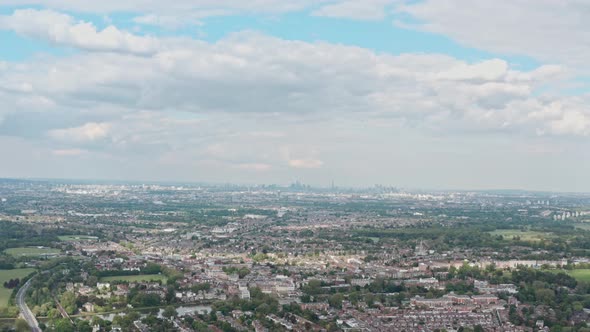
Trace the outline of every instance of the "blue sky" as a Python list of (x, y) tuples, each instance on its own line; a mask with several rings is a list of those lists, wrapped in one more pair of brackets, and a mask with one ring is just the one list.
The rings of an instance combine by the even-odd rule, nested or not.
[(0, 102), (7, 106), (0, 113), (0, 152), (14, 156), (0, 171), (0, 177), (66, 177), (108, 179), (284, 183), (296, 180), (323, 186), (334, 180), (344, 185), (361, 186), (377, 183), (426, 188), (515, 188), (588, 192), (590, 180), (585, 174), (590, 158), (586, 152), (590, 130), (588, 65), (590, 30), (578, 17), (584, 13), (577, 2), (557, 4), (529, 0), (509, 4), (477, 0), (458, 6), (453, 1), (355, 0), (297, 0), (287, 3), (277, 0), (249, 3), (238, 1), (179, 0), (166, 5), (148, 0), (119, 1), (109, 0), (88, 4), (77, 1), (0, 0)]

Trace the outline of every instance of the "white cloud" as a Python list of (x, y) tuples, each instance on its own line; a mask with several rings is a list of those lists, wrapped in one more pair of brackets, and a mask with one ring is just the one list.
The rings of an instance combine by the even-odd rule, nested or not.
[(76, 20), (71, 16), (49, 10), (42, 10), (24, 9), (15, 11), (12, 15), (0, 16), (0, 29), (11, 30), (26, 37), (40, 39), (58, 45), (93, 51), (122, 52), (141, 54), (152, 54), (162, 45), (154, 38), (137, 36), (128, 32), (122, 31), (111, 25), (100, 31), (91, 23)]
[(239, 164), (238, 163), (237, 168), (245, 170), (263, 172), (272, 169), (272, 165), (260, 163), (254, 163), (252, 164)]
[[(397, 23), (405, 27), (443, 34), (465, 45), (502, 54), (517, 54), (531, 56), (544, 62), (568, 64), (573, 67), (580, 66), (587, 68), (586, 60), (590, 54), (590, 32), (585, 26), (590, 17), (590, 9), (586, 2), (578, 0), (573, 1), (533, 0), (503, 1), (473, 0), (459, 5), (454, 0), (423, 0), (419, 1), (401, 0), (258, 0), (251, 1), (233, 0), (177, 0), (168, 2), (156, 0), (132, 0), (124, 1), (112, 0), (90, 1), (64, 0), (0, 0), (0, 5), (15, 6), (38, 6), (51, 9), (98, 14), (133, 13), (135, 22), (144, 25), (154, 25), (173, 29), (188, 25), (200, 25), (202, 19), (207, 17), (252, 14), (274, 15), (295, 12), (308, 12), (312, 15), (367, 20), (383, 20), (390, 16), (390, 10), (397, 14)], [(96, 28), (80, 25), (72, 35), (97, 35), (89, 40), (101, 39), (99, 47), (90, 41), (84, 46), (94, 49), (130, 49), (129, 44), (137, 44), (135, 52), (148, 52), (153, 50), (148, 41), (130, 41), (124, 31), (91, 31)], [(68, 44), (77, 38), (66, 37)], [(404, 15), (410, 19), (399, 23)], [(112, 41), (114, 35), (119, 35), (116, 42)], [(103, 39), (111, 40), (107, 44)]]
[(587, 112), (577, 111), (570, 111), (568, 112), (564, 112), (561, 118), (556, 120), (551, 121), (550, 126), (551, 131), (556, 134), (570, 134), (584, 136), (590, 136), (590, 118)]
[(438, 78), (452, 80), (471, 80), (494, 81), (503, 79), (508, 73), (508, 62), (498, 59), (494, 59), (474, 64), (459, 63), (452, 67), (447, 71), (443, 71), (438, 74)]
[(129, 0), (125, 1), (107, 0), (84, 2), (72, 0), (0, 0), (0, 5), (17, 6), (40, 6), (53, 9), (74, 12), (84, 12), (104, 14), (119, 13), (132, 13), (139, 14), (133, 20), (139, 24), (160, 26), (166, 28), (173, 29), (188, 25), (200, 25), (203, 18), (225, 16), (250, 14), (277, 15), (296, 12), (311, 11), (312, 15), (319, 16), (345, 18), (359, 20), (380, 20), (388, 16), (390, 7), (404, 0), (258, 0), (249, 1), (237, 0), (177, 0), (170, 2), (165, 2), (157, 0)]
[(195, 12), (175, 14), (165, 14), (151, 13), (138, 16), (133, 18), (133, 22), (141, 25), (145, 25), (161, 27), (167, 29), (176, 29), (189, 26), (203, 26), (204, 24), (202, 20), (207, 17), (231, 15), (231, 13), (222, 9), (216, 9), (212, 10), (204, 10)]
[(322, 167), (324, 163), (320, 160), (314, 159), (292, 159), (294, 160), (289, 160), (289, 166), (294, 168), (305, 169), (314, 169)]
[(313, 11), (311, 15), (338, 18), (346, 18), (362, 20), (383, 20), (387, 15), (387, 8), (392, 5), (394, 1), (390, 0), (365, 0), (361, 1), (357, 0), (347, 0), (331, 4), (328, 4)]
[(410, 15), (421, 23), (415, 24), (404, 23), (405, 26), (442, 34), (450, 37), (465, 45), (502, 54), (516, 54), (530, 56), (546, 62), (555, 62), (588, 68), (587, 60), (590, 55), (590, 30), (587, 23), (590, 19), (590, 7), (586, 1), (523, 0), (507, 1), (474, 0), (458, 3), (452, 0), (426, 0), (409, 2), (405, 5), (397, 7), (399, 11)]
[(540, 108), (536, 111), (529, 114), (529, 118), (541, 121), (547, 124), (544, 128), (538, 128), (538, 134), (543, 135), (551, 134), (556, 135), (565, 135), (590, 136), (590, 113), (588, 110), (588, 100), (577, 97), (571, 97), (566, 99), (553, 101), (545, 107)]
[(238, 14), (251, 13), (263, 13), (274, 14), (298, 11), (319, 4), (332, 2), (335, 0), (254, 0), (250, 1), (236, 0), (178, 0), (172, 1), (150, 0), (129, 0), (125, 1), (113, 0), (87, 1), (71, 0), (0, 0), (0, 5), (19, 6), (41, 6), (53, 9), (80, 12), (103, 13), (112, 13), (117, 12), (134, 13), (138, 12), (168, 14), (185, 15), (188, 13), (201, 13), (205, 11), (215, 14), (219, 11)]
[(60, 149), (56, 150), (53, 150), (52, 153), (57, 156), (64, 157), (68, 157), (79, 156), (88, 153), (86, 150), (78, 149)]
[[(550, 130), (552, 119), (528, 116), (548, 108), (555, 102), (565, 102), (571, 98), (542, 94), (538, 89), (548, 84), (556, 86), (565, 70), (557, 66), (542, 66), (530, 71), (515, 70), (504, 60), (492, 59), (476, 63), (468, 63), (448, 56), (433, 54), (404, 54), (397, 56), (376, 53), (363, 48), (322, 43), (288, 41), (253, 33), (238, 33), (213, 44), (197, 41), (188, 41), (171, 49), (163, 49), (150, 56), (127, 54), (80, 54), (65, 58), (46, 59), (16, 66), (9, 65), (3, 70), (1, 84), (6, 90), (39, 103), (55, 109), (96, 108), (104, 115), (108, 109), (120, 109), (131, 113), (146, 110), (161, 112), (173, 110), (191, 113), (233, 113), (267, 115), (283, 114), (286, 121), (363, 114), (368, 118), (402, 119), (408, 125), (417, 127), (456, 130), (457, 126), (477, 130), (518, 130), (533, 135), (539, 130), (558, 135), (575, 135), (584, 132), (580, 130)], [(589, 117), (588, 108), (582, 101), (571, 101), (579, 106), (575, 109), (563, 108), (558, 111), (565, 119), (568, 112), (576, 112), (578, 117)], [(7, 94), (11, 104), (15, 104), (15, 95)]]
[(48, 135), (52, 138), (59, 140), (77, 143), (81, 143), (90, 142), (107, 137), (109, 133), (111, 128), (111, 124), (107, 123), (87, 123), (82, 126), (78, 127), (63, 129), (55, 129), (48, 132)]

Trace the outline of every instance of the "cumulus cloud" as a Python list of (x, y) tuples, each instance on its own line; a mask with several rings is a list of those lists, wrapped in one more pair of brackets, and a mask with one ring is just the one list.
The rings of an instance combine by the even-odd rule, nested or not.
[(78, 21), (68, 15), (49, 10), (22, 9), (14, 11), (12, 15), (0, 16), (0, 29), (12, 30), (21, 35), (46, 41), (53, 44), (93, 51), (120, 52), (126, 52), (140, 54), (150, 54), (155, 52), (161, 45), (156, 38), (138, 36), (120, 30), (114, 26), (109, 26), (100, 31), (91, 22)]
[(542, 128), (538, 128), (537, 133), (540, 135), (565, 135), (590, 136), (590, 113), (587, 106), (588, 100), (577, 97), (571, 97), (566, 99), (558, 100), (552, 102), (545, 107), (539, 107), (536, 111), (529, 113), (529, 118), (542, 121), (548, 125)]
[(438, 74), (438, 78), (452, 80), (470, 80), (493, 81), (500, 80), (508, 74), (509, 65), (506, 61), (498, 59), (493, 59), (474, 64), (459, 63), (445, 71), (443, 71)]
[[(173, 110), (199, 114), (225, 113), (283, 115), (286, 121), (358, 114), (371, 118), (403, 119), (408, 125), (422, 128), (453, 129), (463, 126), (472, 130), (516, 130), (533, 134), (539, 130), (558, 135), (579, 135), (581, 130), (549, 130), (552, 119), (529, 115), (551, 108), (553, 104), (571, 98), (540, 94), (538, 89), (549, 83), (554, 84), (563, 71), (559, 66), (542, 66), (530, 71), (517, 70), (504, 60), (494, 59), (470, 63), (447, 56), (434, 54), (404, 54), (396, 56), (381, 54), (362, 48), (324, 43), (289, 41), (254, 33), (238, 33), (214, 43), (194, 41), (172, 49), (163, 49), (150, 56), (111, 53), (105, 54), (86, 53), (65, 58), (47, 59), (4, 68), (1, 85), (9, 91), (18, 91), (19, 95), (55, 108), (89, 108), (119, 109), (124, 112), (153, 111), (162, 112)], [(576, 104), (577, 109), (563, 108), (558, 110), (564, 119), (568, 112), (576, 112), (577, 116), (586, 119), (589, 115), (583, 100), (566, 102)], [(7, 93), (6, 97), (14, 104), (14, 97)]]

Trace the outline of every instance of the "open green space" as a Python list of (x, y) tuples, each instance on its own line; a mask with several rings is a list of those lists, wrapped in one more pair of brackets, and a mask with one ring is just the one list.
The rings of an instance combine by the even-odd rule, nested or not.
[(28, 257), (37, 257), (47, 255), (52, 255), (59, 254), (60, 250), (52, 248), (38, 247), (23, 247), (21, 248), (10, 248), (5, 250), (5, 253), (11, 255), (16, 258), (25, 256)]
[(554, 273), (565, 273), (576, 279), (577, 281), (590, 282), (590, 269), (576, 269), (572, 270), (556, 269), (547, 269), (549, 270), (544, 270), (546, 271)]
[(168, 278), (164, 275), (156, 274), (152, 274), (150, 275), (141, 275), (119, 276), (113, 276), (100, 278), (100, 282), (112, 282), (116, 281), (127, 282), (140, 282), (145, 281), (143, 282), (154, 281), (162, 281), (162, 283), (166, 283)]
[(581, 223), (577, 223), (575, 224), (575, 228), (585, 230), (590, 230), (590, 222), (583, 222)]
[(66, 242), (79, 241), (83, 241), (96, 240), (99, 238), (94, 236), (78, 235), (67, 235), (65, 236), (58, 236), (59, 240), (62, 241)]
[(490, 233), (493, 236), (502, 236), (506, 240), (514, 240), (519, 239), (520, 241), (531, 242), (536, 242), (545, 240), (552, 237), (554, 235), (548, 232), (528, 231), (524, 231), (516, 229), (499, 229), (488, 233)]
[(581, 281), (590, 282), (590, 269), (577, 269), (573, 270), (567, 270), (563, 272), (565, 272), (569, 275), (575, 278), (576, 280)]
[(12, 289), (8, 289), (3, 287), (4, 282), (17, 278), (20, 279), (26, 277), (35, 271), (34, 269), (30, 268), (26, 268), (24, 269), (4, 270), (0, 270), (0, 308), (7, 307), (10, 298), (13, 291)]
[(372, 240), (374, 244), (377, 244), (380, 240), (379, 238), (375, 237), (370, 237), (368, 238)]

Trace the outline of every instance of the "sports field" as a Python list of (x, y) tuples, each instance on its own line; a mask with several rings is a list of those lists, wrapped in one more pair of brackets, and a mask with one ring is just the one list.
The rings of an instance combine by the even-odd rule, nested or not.
[(0, 308), (8, 306), (8, 303), (13, 290), (4, 288), (3, 286), (4, 282), (8, 281), (8, 280), (17, 278), (21, 279), (25, 277), (34, 272), (35, 270), (31, 268), (24, 269), (4, 270), (0, 270)]
[(163, 275), (154, 274), (152, 275), (142, 275), (120, 276), (116, 276), (106, 277), (100, 278), (100, 282), (105, 282), (122, 281), (126, 282), (157, 281), (162, 281), (162, 283), (166, 283), (167, 281), (167, 277)]
[(37, 257), (45, 255), (52, 255), (59, 254), (61, 250), (50, 248), (28, 247), (21, 248), (10, 248), (5, 250), (5, 253), (13, 256), (14, 257), (24, 257), (22, 256), (31, 257)]

